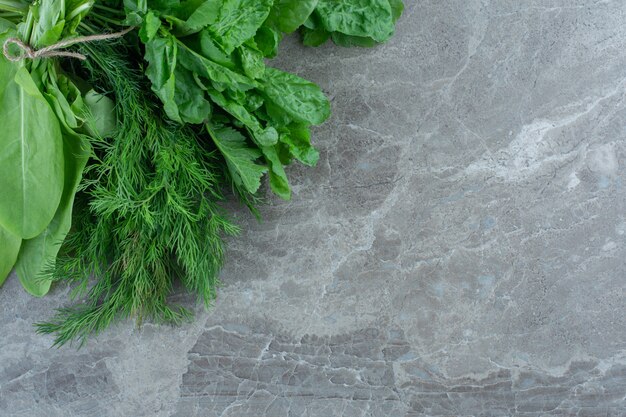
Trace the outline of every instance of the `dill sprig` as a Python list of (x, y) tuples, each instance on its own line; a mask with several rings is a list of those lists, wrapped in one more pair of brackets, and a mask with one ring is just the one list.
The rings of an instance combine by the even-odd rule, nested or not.
[(75, 295), (87, 295), (83, 303), (59, 310), (51, 322), (37, 324), (39, 332), (56, 334), (55, 346), (75, 340), (82, 345), (91, 334), (98, 334), (115, 320), (134, 316), (140, 322), (147, 318), (159, 322), (178, 323), (190, 317), (190, 312), (180, 306), (171, 306), (166, 298), (171, 294), (175, 279), (180, 279), (187, 290), (195, 292), (207, 307), (214, 297), (224, 256), (223, 236), (238, 234), (238, 228), (229, 222), (218, 203), (223, 199), (220, 187), (224, 180), (223, 169), (210, 144), (189, 127), (182, 127), (167, 123), (140, 70), (129, 65), (131, 52), (119, 44), (113, 45), (88, 45), (89, 60), (85, 64), (93, 84), (109, 92), (115, 97), (119, 128), (112, 139), (93, 140), (94, 156), (86, 172), (75, 206), (74, 227), (66, 239), (52, 274), (55, 279), (72, 281), (75, 285)]

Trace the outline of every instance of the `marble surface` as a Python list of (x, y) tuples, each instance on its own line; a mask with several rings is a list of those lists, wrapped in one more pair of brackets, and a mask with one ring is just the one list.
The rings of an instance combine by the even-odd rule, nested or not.
[(410, 0), (393, 41), (372, 50), (350, 50), (329, 46), (308, 50), (289, 39), (276, 65), (318, 82), (333, 100), (334, 117), (314, 132), (322, 157), (317, 168), (293, 167), (290, 172), (294, 188), (293, 202), (274, 201), (263, 209), (264, 222), (258, 223), (241, 209), (236, 216), (247, 232), (230, 243), (229, 261), (221, 276), (225, 285), (210, 312), (197, 307), (197, 321), (177, 328), (147, 324), (138, 330), (131, 322), (119, 324), (81, 349), (50, 349), (52, 338), (35, 335), (31, 323), (49, 318), (54, 308), (67, 299), (68, 288), (58, 288), (42, 301), (28, 297), (13, 277), (0, 292), (0, 416), (266, 417), (402, 416), (626, 416), (626, 2), (617, 0)]

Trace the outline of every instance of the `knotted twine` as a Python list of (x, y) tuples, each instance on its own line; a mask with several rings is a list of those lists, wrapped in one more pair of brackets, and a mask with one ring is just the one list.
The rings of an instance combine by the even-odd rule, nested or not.
[[(4, 56), (10, 61), (17, 62), (25, 59), (29, 59), (33, 60), (39, 58), (66, 57), (84, 60), (88, 57), (82, 54), (63, 50), (63, 49), (76, 44), (83, 43), (120, 38), (134, 29), (134, 27), (130, 27), (122, 31), (108, 34), (84, 36), (64, 40), (49, 46), (36, 50), (18, 38), (14, 37), (8, 39), (4, 42), (3, 49)], [(22, 51), (19, 55), (13, 55), (9, 50), (10, 45), (14, 44)]]

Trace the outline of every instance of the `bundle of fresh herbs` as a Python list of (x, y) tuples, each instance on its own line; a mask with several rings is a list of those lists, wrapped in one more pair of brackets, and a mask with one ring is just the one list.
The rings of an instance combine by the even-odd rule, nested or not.
[(131, 317), (176, 323), (189, 316), (189, 311), (166, 302), (176, 279), (208, 305), (214, 297), (224, 256), (223, 237), (239, 232), (219, 203), (230, 189), (254, 212), (263, 178), (267, 174), (271, 190), (285, 200), (292, 196), (284, 166), (295, 160), (312, 167), (320, 157), (311, 143), (310, 127), (324, 122), (330, 114), (329, 102), (316, 84), (266, 65), (266, 58), (275, 57), (283, 35), (300, 29), (305, 45), (319, 45), (330, 39), (340, 46), (373, 46), (390, 38), (403, 6), (401, 0), (43, 0), (0, 0), (0, 41), (4, 47), (0, 62), (0, 118), (8, 133), (0, 138), (0, 171), (3, 193), (0, 203), (0, 279), (4, 279), (14, 266), (24, 287), (34, 295), (45, 295), (53, 279), (76, 282), (76, 294), (86, 294), (85, 302), (61, 310), (51, 322), (38, 325), (41, 332), (56, 334), (56, 344), (85, 338), (106, 328), (116, 318)]

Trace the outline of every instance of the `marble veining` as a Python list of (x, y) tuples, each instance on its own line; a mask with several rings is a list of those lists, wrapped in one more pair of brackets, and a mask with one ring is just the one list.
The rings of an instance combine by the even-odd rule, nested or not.
[(0, 417), (112, 416), (205, 417), (321, 417), (514, 416), (626, 416), (626, 24), (626, 1), (614, 0), (407, 0), (406, 11), (391, 42), (373, 49), (303, 48), (294, 37), (286, 40), (275, 65), (315, 81), (329, 94), (334, 116), (313, 134), (322, 156), (317, 168), (290, 167), (294, 195), (291, 202), (274, 200), (262, 209), (262, 223), (234, 204), (229, 206), (246, 232), (231, 241), (219, 297), (209, 312), (194, 304), (193, 297), (178, 295), (175, 300), (196, 309), (196, 321), (179, 327), (120, 323), (81, 348), (50, 349), (52, 338), (36, 335), (31, 323), (47, 319), (68, 299), (69, 289), (59, 285), (44, 299), (29, 298), (13, 275), (0, 290)]

